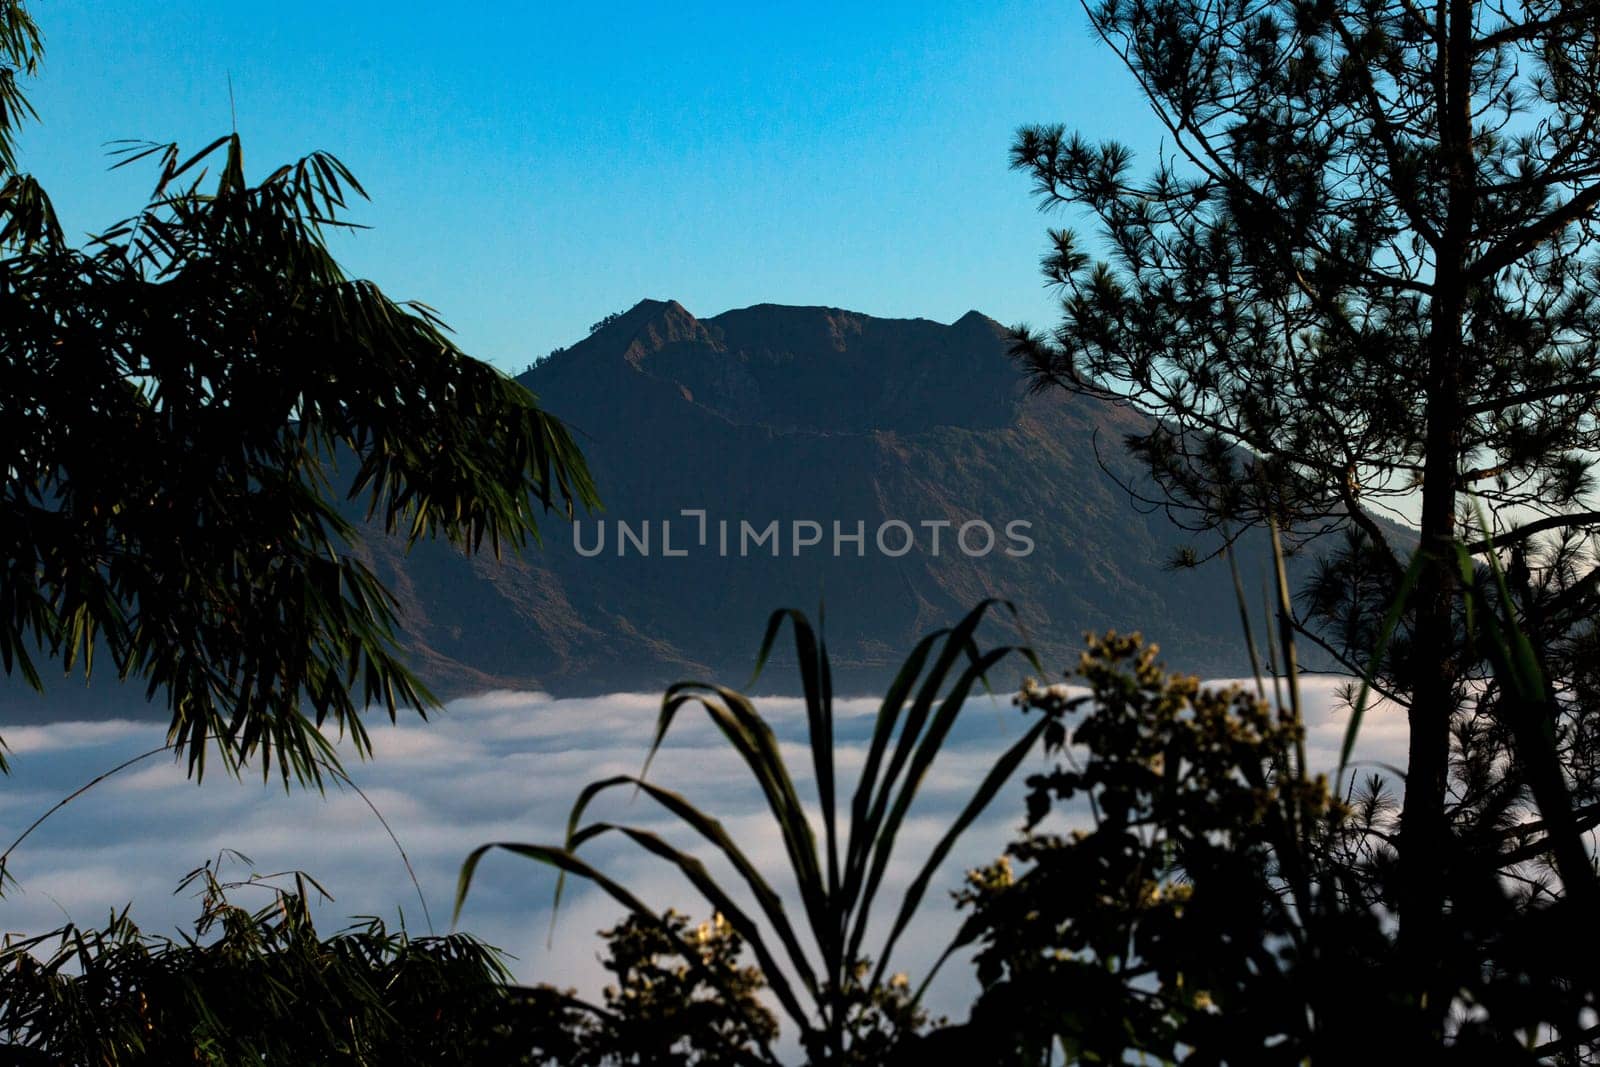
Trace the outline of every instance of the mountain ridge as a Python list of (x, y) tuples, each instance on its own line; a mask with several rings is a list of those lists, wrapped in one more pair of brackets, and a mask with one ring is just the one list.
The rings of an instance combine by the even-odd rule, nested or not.
[[(1119, 484), (1146, 485), (1145, 475), (1119, 443), (1150, 424), (1129, 409), (1060, 393), (1031, 394), (1009, 355), (1005, 329), (975, 310), (946, 325), (926, 319), (885, 319), (837, 308), (758, 304), (701, 319), (675, 300), (642, 302), (518, 377), (573, 431), (594, 475), (605, 510), (569, 526), (551, 516), (543, 524), (543, 546), (497, 559), (429, 541), (413, 547), (362, 522), (362, 509), (346, 509), (364, 532), (356, 551), (395, 594), (411, 662), (443, 698), (491, 689), (539, 689), (561, 696), (659, 690), (686, 678), (745, 684), (770, 613), (784, 607), (825, 614), (838, 693), (879, 692), (920, 637), (956, 621), (983, 598), (1003, 598), (1016, 604), (1016, 620), (997, 618), (981, 636), (989, 644), (1029, 640), (1053, 673), (1075, 665), (1084, 631), (1143, 630), (1174, 667), (1211, 676), (1236, 676), (1249, 668), (1226, 568), (1171, 571), (1165, 565), (1189, 540), (1161, 514), (1140, 514)], [(97, 679), (92, 690), (54, 685), (56, 698), (26, 705), (7, 699), (13, 721), (103, 706), (123, 715), (140, 700)], [(758, 688), (793, 693), (799, 681), (781, 643)], [(985, 525), (996, 539), (993, 551), (974, 557), (958, 539), (966, 526), (980, 544)], [(1240, 557), (1247, 576), (1268, 575), (1270, 564), (1260, 545)], [(1011, 556), (1013, 522), (1026, 523), (1031, 552)], [(990, 680), (997, 690), (1021, 680), (1020, 658)], [(743, 525), (777, 534), (750, 551)], [(896, 550), (908, 531), (914, 548), (896, 556)]]
[[(921, 634), (949, 624), (984, 597), (1009, 597), (1051, 666), (1069, 667), (1085, 629), (1144, 628), (1188, 670), (1239, 671), (1247, 664), (1230, 586), (1213, 570), (1173, 573), (1164, 566), (1186, 539), (1161, 516), (1140, 516), (1101, 465), (1133, 485), (1141, 474), (1117, 445), (1097, 451), (1096, 442), (1142, 430), (1149, 424), (1128, 409), (1056, 394), (1032, 395), (1009, 358), (1004, 327), (974, 310), (947, 324), (925, 319), (886, 319), (835, 307), (758, 304), (703, 318), (671, 299), (645, 301), (519, 376), (548, 410), (569, 423), (590, 460), (606, 511), (580, 521), (579, 535), (593, 539), (597, 523), (613, 534), (598, 557), (584, 558), (559, 526), (549, 526), (544, 549), (498, 566), (479, 560), (404, 559), (379, 537), (371, 557), (381, 576), (414, 591), (404, 599), (411, 640), (441, 688), (454, 693), (489, 684), (533, 686), (564, 694), (658, 687), (688, 676), (746, 680), (769, 612), (779, 607), (826, 608), (841, 685), (865, 692), (883, 683)], [(790, 550), (757, 558), (691, 552), (687, 558), (616, 554), (619, 522), (636, 534), (684, 536), (683, 510), (703, 510), (712, 531), (720, 521), (791, 529), (794, 523), (842, 524), (847, 538), (861, 522), (868, 538), (885, 522), (943, 524), (947, 539), (965, 523), (1031, 522), (1039, 545), (1027, 559), (930, 552), (926, 538), (907, 556), (857, 555), (847, 540), (843, 558)]]

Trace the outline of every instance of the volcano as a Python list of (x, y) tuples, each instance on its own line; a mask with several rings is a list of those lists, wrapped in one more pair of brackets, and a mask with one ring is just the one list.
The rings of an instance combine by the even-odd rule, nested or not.
[[(1121, 442), (1149, 424), (1131, 409), (1059, 393), (1031, 395), (1009, 357), (1005, 329), (976, 311), (949, 323), (879, 318), (834, 308), (760, 305), (700, 319), (676, 301), (646, 300), (531, 368), (520, 380), (573, 429), (595, 476), (605, 510), (568, 525), (551, 516), (540, 545), (515, 556), (468, 558), (448, 547), (370, 535), (363, 552), (401, 600), (407, 643), (424, 678), (445, 695), (492, 688), (537, 688), (560, 695), (655, 689), (685, 678), (748, 683), (767, 618), (787, 606), (821, 618), (840, 693), (883, 686), (921, 635), (953, 623), (984, 598), (1000, 599), (984, 638), (1032, 645), (1051, 673), (1074, 666), (1084, 631), (1137, 630), (1161, 644), (1167, 662), (1198, 673), (1231, 674), (1247, 668), (1234, 593), (1225, 567), (1173, 571), (1167, 563), (1189, 542), (1162, 512), (1140, 513), (1127, 493), (1148, 484)], [(799, 682), (779, 656), (755, 686), (762, 691), (793, 691)]]

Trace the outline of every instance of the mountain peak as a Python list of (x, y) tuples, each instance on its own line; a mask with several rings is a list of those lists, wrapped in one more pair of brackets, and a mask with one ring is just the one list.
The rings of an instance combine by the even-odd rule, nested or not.
[(701, 322), (674, 298), (665, 301), (646, 298), (591, 335), (591, 340), (611, 351), (619, 350), (626, 361), (636, 366), (670, 345), (688, 342), (708, 342), (710, 338)]
[(602, 389), (615, 396), (647, 390), (657, 404), (689, 403), (711, 410), (734, 424), (761, 425), (774, 432), (849, 433), (910, 432), (933, 426), (988, 427), (1011, 423), (1021, 394), (1019, 373), (1007, 357), (1001, 327), (976, 311), (949, 325), (922, 318), (880, 318), (836, 307), (759, 304), (700, 320), (675, 300), (644, 300), (573, 347), (571, 357), (539, 366), (528, 383), (536, 393), (565, 391), (569, 374), (589, 379), (587, 388)]
[[(408, 639), (436, 681), (461, 690), (507, 684), (586, 693), (654, 688), (680, 678), (748, 674), (750, 641), (776, 606), (827, 601), (838, 692), (880, 691), (898, 666), (898, 652), (987, 596), (1009, 597), (1048, 661), (1071, 663), (1082, 630), (1153, 628), (1188, 661), (1231, 675), (1239, 661), (1227, 622), (1226, 580), (1209, 570), (1177, 579), (1162, 568), (1187, 535), (1130, 508), (1117, 481), (1144, 487), (1137, 464), (1121, 450), (1097, 455), (1096, 434), (1115, 440), (1151, 425), (1130, 411), (1087, 399), (1029, 401), (1002, 327), (976, 312), (948, 322), (874, 317), (837, 308), (760, 305), (699, 319), (674, 300), (642, 301), (564, 352), (536, 366), (522, 379), (578, 436), (606, 508), (525, 559), (466, 559), (439, 543), (409, 553), (403, 537), (373, 537), (374, 571), (400, 591)], [(748, 541), (747, 532), (777, 531), (769, 548)], [(1027, 552), (1014, 553), (1013, 527), (1027, 534)], [(803, 542), (809, 523), (827, 532)]]
[[(1164, 565), (1190, 538), (1161, 515), (1132, 509), (1119, 482), (1153, 493), (1138, 462), (1118, 448), (1098, 454), (1096, 435), (1115, 440), (1156, 425), (1130, 410), (1084, 396), (1067, 402), (1016, 403), (1022, 385), (998, 324), (974, 312), (948, 325), (924, 319), (882, 319), (832, 308), (753, 307), (700, 321), (676, 301), (648, 300), (636, 305), (521, 377), (578, 436), (606, 509), (582, 518), (531, 555), (465, 556), (440, 539), (417, 544), (375, 522), (363, 529), (362, 559), (395, 592), (413, 665), (440, 695), (511, 686), (578, 694), (653, 690), (684, 677), (746, 677), (752, 642), (776, 606), (815, 604), (819, 591), (827, 596), (837, 692), (881, 693), (898, 668), (900, 652), (986, 597), (1008, 597), (1046, 663), (1073, 663), (1082, 630), (1152, 628), (1188, 666), (1226, 677), (1242, 669), (1229, 617), (1232, 592), (1214, 567), (1173, 576)], [(775, 675), (794, 693), (792, 659)], [(352, 503), (344, 514), (359, 524), (363, 512)], [(1254, 554), (1242, 563), (1248, 573), (1265, 558)]]
[(674, 299), (661, 300), (652, 298), (646, 298), (639, 301), (618, 317), (618, 323), (641, 316), (648, 318), (669, 315), (688, 315), (693, 317), (681, 303)]

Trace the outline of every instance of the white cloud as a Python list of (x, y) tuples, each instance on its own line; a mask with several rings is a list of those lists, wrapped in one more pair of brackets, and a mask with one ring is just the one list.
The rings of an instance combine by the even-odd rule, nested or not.
[[(71, 919), (89, 925), (131, 900), (135, 919), (150, 930), (169, 932), (194, 917), (196, 900), (172, 894), (181, 875), (228, 847), (250, 856), (259, 872), (306, 869), (337, 897), (318, 911), (320, 924), (331, 931), (357, 915), (404, 916), (413, 932), (425, 929), (415, 891), (393, 844), (361, 797), (332, 783), (325, 795), (250, 778), (232, 781), (216, 769), (197, 787), (169, 757), (157, 756), (101, 784), (52, 816), (11, 856), (5, 926), (35, 933)], [(638, 694), (560, 701), (538, 693), (498, 692), (455, 702), (431, 721), (373, 725), (374, 760), (347, 760), (346, 770), (388, 820), (411, 860), (438, 930), (447, 928), (460, 865), (471, 848), (490, 841), (560, 841), (572, 801), (585, 784), (601, 776), (638, 773), (654, 732), (660, 697)], [(522, 980), (555, 982), (594, 995), (604, 979), (595, 932), (620, 918), (621, 907), (590, 888), (573, 885), (547, 948), (554, 872), (526, 860), (502, 853), (484, 860), (463, 914), (462, 926), (517, 956), (514, 969)], [(4, 734), (16, 757), (14, 774), (0, 793), (0, 836), (8, 841), (49, 805), (101, 771), (163, 741), (163, 727), (152, 723), (63, 723), (14, 729)], [(786, 856), (748, 772), (702, 711), (686, 707), (651, 769), (651, 779), (714, 812), (781, 892), (788, 892)], [(1025, 720), (1005, 699), (971, 705), (941, 754), (902, 833), (869, 944), (877, 945), (905, 885), (999, 752), (1019, 735)], [(1021, 821), (1020, 780), (975, 825), (930, 885), (915, 935), (903, 939), (894, 967), (915, 973), (932, 961), (959, 920), (948, 899), (963, 869), (996, 857)], [(619, 840), (601, 839), (585, 855), (635, 888), (644, 899), (702, 916), (708, 909), (670, 867)], [(845, 814), (876, 711), (874, 702), (851, 700), (837, 706), (840, 809)], [(1308, 679), (1308, 747), (1315, 762), (1332, 769), (1343, 737), (1345, 714), (1334, 710), (1335, 683)], [(756, 704), (774, 723), (801, 793), (810, 800), (811, 762), (801, 701), (767, 697)], [(652, 826), (686, 847), (699, 844), (647, 799), (622, 789), (597, 801), (592, 815)], [(1404, 718), (1381, 704), (1369, 710), (1357, 755), (1398, 764), (1404, 760)], [(934, 1010), (960, 1016), (970, 989), (970, 970), (953, 960), (930, 1000)]]
[[(94, 722), (75, 721), (43, 725), (18, 726), (7, 729), (4, 734), (5, 748), (13, 755), (18, 756), (46, 751), (94, 747), (117, 743), (132, 737), (147, 738), (152, 737), (148, 724), (124, 720), (107, 720)], [(159, 737), (154, 743), (160, 743)]]

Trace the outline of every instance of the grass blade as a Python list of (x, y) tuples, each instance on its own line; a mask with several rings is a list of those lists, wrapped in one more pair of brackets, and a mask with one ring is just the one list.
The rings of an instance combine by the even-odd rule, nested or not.
[(1414, 553), (1395, 595), (1381, 623), (1378, 638), (1367, 667), (1341, 746), (1337, 778), (1342, 776), (1351, 756), (1360, 728), (1373, 682), (1422, 569), (1423, 552), (1420, 546)]
[[(603, 790), (631, 784), (660, 804), (720, 851), (745, 881), (763, 912), (791, 956), (802, 981), (814, 996), (818, 987), (815, 973), (805, 955), (780, 897), (718, 820), (702, 811), (677, 793), (631, 776), (617, 776), (593, 784), (585, 789), (583, 804)], [(567, 848), (573, 851), (578, 832), (575, 825), (569, 828)]]
[(872, 904), (891, 857), (897, 835), (925, 776), (977, 679), (990, 667), (1014, 649), (1003, 647), (977, 657), (963, 673), (939, 708), (908, 766), (906, 775), (888, 815), (873, 834), (871, 863), (850, 941), (850, 958), (854, 957), (863, 939)]

